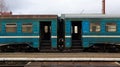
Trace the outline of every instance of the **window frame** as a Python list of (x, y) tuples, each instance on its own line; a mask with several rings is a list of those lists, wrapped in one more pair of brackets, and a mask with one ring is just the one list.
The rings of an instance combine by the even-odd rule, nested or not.
[[(105, 28), (106, 32), (117, 32), (118, 27), (117, 29), (117, 23), (113, 22), (110, 22), (105, 24)], [(107, 27), (109, 26), (106, 24), (115, 24), (116, 28), (109, 28), (111, 29), (115, 29), (115, 31), (109, 31)]]
[[(101, 24), (98, 22), (91, 22), (90, 25), (89, 31), (92, 32), (101, 32)], [(93, 28), (91, 27), (95, 26), (95, 28), (97, 24), (98, 25), (100, 26), (99, 30), (100, 29), (99, 31), (93, 31)]]
[[(22, 31), (21, 29), (22, 33), (32, 33), (33, 31), (33, 24), (31, 23), (23, 23), (21, 27), (22, 27)], [(23, 31), (24, 25), (31, 25), (31, 31), (30, 32), (26, 31)], [(26, 26), (25, 27), (26, 29)]]
[(48, 33), (49, 26), (45, 25), (44, 28), (44, 32), (47, 33)]
[(74, 26), (74, 33), (77, 34), (78, 32), (78, 26)]
[[(17, 32), (17, 23), (6, 23), (5, 26), (5, 31), (8, 33), (16, 33)], [(7, 30), (7, 25), (15, 25), (16, 29), (16, 31), (13, 32), (12, 30), (12, 32), (8, 31)]]

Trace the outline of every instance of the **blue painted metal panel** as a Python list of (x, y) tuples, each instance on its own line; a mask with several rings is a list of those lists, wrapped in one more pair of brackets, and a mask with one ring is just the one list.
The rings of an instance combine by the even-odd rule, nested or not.
[(117, 32), (120, 33), (120, 20), (118, 20), (117, 23), (117, 29), (118, 27)]
[[(39, 26), (39, 20), (38, 22), (36, 21), (34, 22), (33, 23), (33, 34), (39, 36), (39, 28), (40, 24)], [(33, 47), (38, 48), (39, 48), (40, 42), (39, 44), (40, 39), (37, 38), (32, 40), (34, 41), (33, 46)]]
[(5, 24), (6, 24), (3, 20), (2, 25), (2, 33), (4, 34), (6, 32), (5, 29)]
[(22, 30), (22, 25), (20, 21), (18, 21), (17, 24), (17, 31), (19, 34), (23, 32), (21, 32)]
[(106, 31), (106, 26), (105, 28), (106, 24), (105, 26), (106, 22), (105, 21), (101, 21), (103, 22), (100, 22), (101, 29), (100, 33), (105, 33)]
[(85, 48), (89, 47), (90, 43), (88, 41), (84, 41), (83, 39), (83, 43), (82, 43), (84, 48)]
[(39, 47), (39, 43), (38, 38), (0, 38), (0, 43), (2, 44), (6, 44), (19, 43), (33, 43), (31, 44), (29, 45), (35, 48), (38, 48)]
[[(51, 36), (53, 37), (57, 37), (57, 21), (56, 20), (52, 20), (51, 27)], [(52, 43), (50, 44), (52, 44), (52, 48), (57, 48), (57, 38), (51, 38)]]
[(89, 31), (90, 25), (89, 21), (83, 21), (82, 24), (82, 34), (87, 33), (89, 33), (90, 29)]
[[(71, 37), (71, 21), (70, 20), (66, 20), (65, 23), (65, 36), (70, 36)], [(65, 37), (65, 44), (66, 48), (70, 48), (71, 46), (71, 38), (70, 38)]]
[(37, 38), (33, 38), (33, 47), (35, 48), (39, 48), (40, 43), (39, 45), (39, 39)]
[[(35, 20), (25, 19), (27, 20), (23, 19), (25, 20), (21, 19), (23, 20), (17, 19), (18, 20), (11, 19), (13, 20), (9, 20), (5, 19), (7, 20), (2, 20), (1, 24), (2, 28), (2, 31), (0, 32), (0, 36), (39, 36), (39, 22)], [(15, 43), (27, 42), (31, 42), (34, 44), (30, 45), (34, 47), (34, 48), (38, 48), (39, 44), (39, 39), (37, 38), (0, 38), (0, 43), (13, 43), (17, 42)], [(23, 33), (22, 30), (22, 24), (24, 23), (32, 23), (33, 25), (33, 32), (31, 33)], [(17, 32), (11, 33), (6, 32), (6, 26), (5, 28), (6, 24), (7, 23), (16, 23), (17, 25)]]
[(71, 46), (71, 38), (65, 38), (65, 44), (66, 48), (70, 48)]
[[(82, 39), (85, 41), (83, 43), (84, 45), (84, 47), (88, 47), (96, 43), (107, 43), (116, 44), (120, 44), (120, 38), (103, 38), (105, 37), (101, 38), (94, 38), (90, 37), (92, 38), (86, 38)], [(86, 44), (84, 44), (84, 43), (88, 43)]]
[[(82, 23), (82, 35), (90, 32), (90, 22), (88, 20), (84, 20)], [(87, 42), (82, 38), (82, 45), (84, 48), (89, 46), (89, 43)]]
[[(115, 19), (108, 20), (108, 19), (101, 19), (100, 24), (101, 25), (101, 31), (100, 32), (87, 32), (87, 33), (83, 33), (84, 36), (88, 35), (87, 36), (95, 35), (95, 36), (120, 36), (120, 20), (115, 20)], [(114, 44), (120, 44), (120, 38), (114, 38), (115, 37), (107, 38), (107, 37), (102, 37), (102, 38), (96, 37), (97, 38), (89, 37), (88, 39), (87, 37), (83, 37), (82, 41), (83, 41), (83, 47), (90, 47), (92, 45), (96, 43), (114, 43)], [(113, 22), (117, 24), (117, 31), (116, 32), (108, 32), (106, 31), (106, 23), (110, 23)], [(88, 30), (90, 30), (88, 27), (83, 27), (83, 29), (81, 29), (86, 31), (86, 28), (87, 28)], [(83, 26), (85, 26), (86, 24), (83, 23)], [(88, 24), (87, 24), (88, 25)], [(85, 29), (84, 29), (85, 28)], [(84, 32), (84, 31), (83, 31)]]
[(52, 38), (52, 48), (57, 48), (57, 38)]

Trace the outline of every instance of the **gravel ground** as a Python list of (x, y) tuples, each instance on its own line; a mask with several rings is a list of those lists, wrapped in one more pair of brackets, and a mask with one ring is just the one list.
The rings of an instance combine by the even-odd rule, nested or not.
[(118, 62), (27, 62), (29, 63), (24, 66), (25, 67), (120, 67), (120, 64), (119, 66)]

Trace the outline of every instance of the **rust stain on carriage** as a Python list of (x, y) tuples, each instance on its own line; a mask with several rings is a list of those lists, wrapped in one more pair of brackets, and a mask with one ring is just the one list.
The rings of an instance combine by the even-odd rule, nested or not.
[(51, 19), (59, 17), (56, 15), (0, 15), (0, 18), (3, 19), (22, 19), (20, 18), (25, 19), (29, 18), (36, 19)]

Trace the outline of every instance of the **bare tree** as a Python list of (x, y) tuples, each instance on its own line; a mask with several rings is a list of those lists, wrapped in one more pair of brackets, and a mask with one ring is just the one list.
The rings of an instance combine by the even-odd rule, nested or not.
[(4, 0), (0, 0), (0, 12), (6, 12), (7, 11), (7, 7)]
[(12, 15), (12, 12), (8, 11), (8, 6), (7, 8), (6, 4), (4, 0), (0, 0), (0, 15)]

